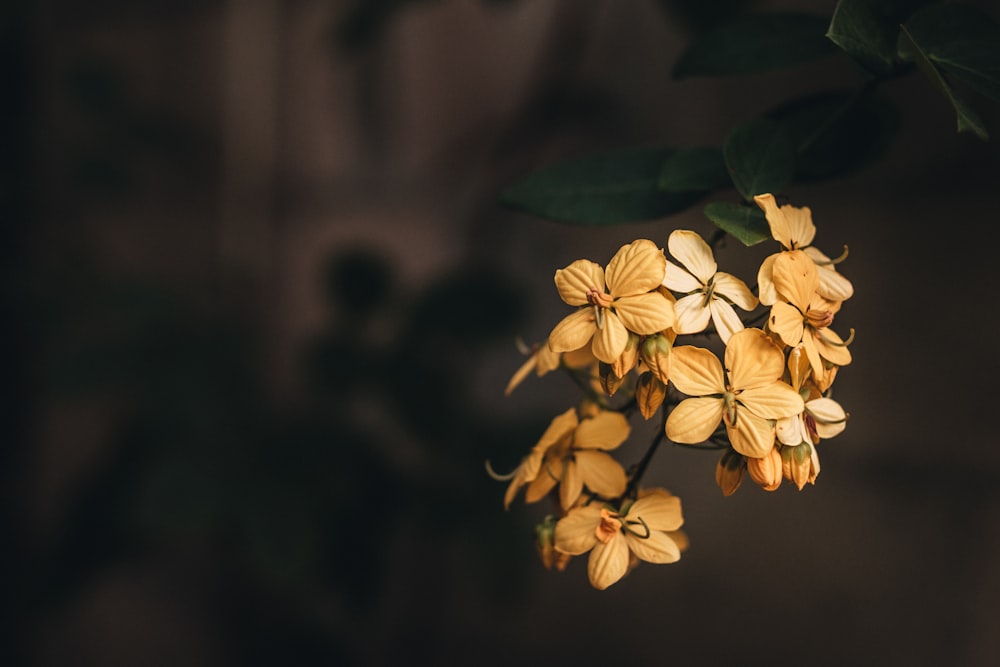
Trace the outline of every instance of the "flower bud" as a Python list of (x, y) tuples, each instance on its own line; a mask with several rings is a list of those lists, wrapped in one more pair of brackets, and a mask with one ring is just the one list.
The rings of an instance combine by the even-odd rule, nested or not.
[(624, 378), (638, 363), (639, 355), (639, 336), (632, 332), (629, 332), (626, 346), (623, 352), (611, 367), (614, 374), (620, 378)]
[(669, 377), (670, 355), (672, 344), (669, 338), (661, 334), (655, 334), (645, 338), (641, 346), (641, 358), (650, 371), (654, 373), (663, 384), (667, 384)]
[(611, 366), (601, 363), (599, 368), (600, 372), (601, 387), (609, 396), (613, 396), (622, 385), (624, 381), (624, 377), (616, 375)]
[(651, 418), (660, 408), (666, 396), (666, 385), (658, 379), (658, 377), (651, 372), (644, 372), (639, 378), (636, 388), (635, 398), (641, 414), (647, 420)]
[(716, 471), (716, 483), (722, 491), (725, 496), (729, 496), (733, 494), (741, 484), (746, 468), (745, 457), (729, 447), (723, 454), (718, 461)]
[(747, 458), (746, 464), (747, 470), (754, 482), (767, 491), (774, 491), (780, 486), (782, 479), (782, 456), (776, 446), (768, 454), (760, 458)]
[(555, 532), (556, 520), (554, 516), (548, 514), (544, 520), (535, 526), (535, 540), (538, 553), (544, 567), (549, 570), (555, 567), (559, 572), (564, 570), (571, 556), (565, 553), (560, 552), (555, 549)]
[(791, 447), (784, 447), (781, 452), (782, 470), (783, 477), (794, 483), (800, 491), (807, 482), (814, 484), (818, 471), (818, 457), (814, 456), (814, 448), (810, 443), (805, 442), (797, 446)]

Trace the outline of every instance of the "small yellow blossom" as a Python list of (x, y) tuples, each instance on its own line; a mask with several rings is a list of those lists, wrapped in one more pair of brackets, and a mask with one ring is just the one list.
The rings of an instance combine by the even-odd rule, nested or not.
[[(811, 216), (811, 210), (807, 207), (795, 207), (788, 204), (778, 207), (773, 195), (768, 193), (754, 196), (755, 201), (764, 212), (773, 237), (787, 250), (803, 250), (813, 261), (819, 271), (819, 282), (817, 290), (821, 296), (831, 301), (845, 301), (853, 295), (853, 285), (834, 268), (836, 262), (811, 245), (816, 232)], [(772, 305), (776, 299), (772, 277), (773, 262), (782, 253), (777, 253), (766, 258), (758, 271), (758, 287), (760, 302), (765, 305)]]
[(683, 523), (680, 499), (661, 489), (648, 492), (635, 501), (628, 499), (617, 507), (596, 503), (572, 509), (555, 526), (555, 549), (570, 555), (580, 555), (589, 551), (588, 568), (589, 580), (595, 588), (603, 590), (620, 580), (628, 570), (632, 555), (643, 561), (654, 563), (670, 563), (679, 560), (682, 548), (673, 534)]
[(621, 495), (627, 486), (627, 479), (623, 467), (606, 452), (615, 449), (627, 439), (631, 429), (626, 418), (619, 412), (602, 410), (580, 419), (574, 407), (554, 419), (539, 441), (515, 471), (505, 497), (505, 507), (508, 507), (520, 488), (526, 485), (525, 501), (531, 503), (543, 499), (558, 483), (560, 503), (564, 510), (574, 505), (585, 488), (603, 497), (612, 498)]
[(724, 422), (730, 442), (736, 451), (748, 457), (757, 458), (767, 455), (773, 447), (775, 438), (774, 420), (800, 413), (803, 408), (802, 398), (792, 387), (780, 380), (784, 369), (784, 356), (779, 347), (760, 329), (744, 329), (731, 337), (725, 353), (729, 382), (717, 357), (708, 350), (692, 346), (682, 346), (674, 349), (671, 370), (671, 378), (678, 390), (690, 396), (675, 407), (666, 421), (666, 436), (677, 443), (695, 444), (708, 440), (720, 422)]
[(667, 330), (674, 322), (673, 303), (658, 290), (664, 275), (666, 260), (661, 249), (649, 240), (641, 239), (621, 247), (604, 270), (599, 264), (586, 260), (578, 260), (555, 273), (555, 282), (561, 297), (568, 305), (581, 307), (558, 323), (549, 336), (549, 346), (555, 352), (566, 352), (590, 346), (595, 357), (604, 363), (613, 364), (627, 347), (630, 332), (640, 335), (649, 335)]
[(773, 268), (773, 276), (777, 299), (772, 306), (768, 327), (780, 336), (781, 340), (790, 347), (803, 346), (812, 368), (815, 377), (821, 377), (825, 373), (823, 359), (837, 366), (845, 366), (851, 362), (851, 354), (844, 340), (830, 328), (836, 313), (839, 309), (839, 302), (830, 302), (815, 292), (818, 282), (817, 269), (810, 259), (800, 250), (781, 253), (776, 259)]
[(680, 262), (683, 268), (667, 261), (663, 286), (684, 295), (674, 304), (675, 318), (673, 329), (677, 334), (691, 334), (705, 331), (710, 318), (723, 342), (727, 342), (732, 334), (745, 327), (733, 308), (734, 304), (747, 311), (753, 310), (758, 304), (757, 299), (743, 281), (730, 274), (717, 271), (717, 265), (710, 247), (697, 233), (687, 230), (674, 230), (667, 241), (670, 254)]

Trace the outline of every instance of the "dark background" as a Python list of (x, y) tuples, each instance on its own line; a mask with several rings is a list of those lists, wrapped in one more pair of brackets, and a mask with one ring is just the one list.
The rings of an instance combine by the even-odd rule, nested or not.
[[(590, 589), (582, 557), (561, 574), (542, 570), (530, 536), (546, 506), (501, 508), (505, 486), (486, 477), (483, 460), (509, 470), (578, 394), (564, 377), (531, 378), (508, 399), (501, 390), (521, 361), (514, 339), (541, 340), (566, 311), (551, 282), (553, 270), (583, 256), (604, 264), (621, 244), (643, 236), (662, 244), (675, 227), (711, 231), (698, 208), (667, 219), (598, 230), (566, 226), (500, 208), (501, 189), (546, 163), (618, 147), (719, 145), (731, 128), (800, 93), (859, 84), (860, 74), (841, 53), (800, 68), (738, 78), (671, 80), (669, 71), (687, 42), (720, 14), (749, 9), (807, 9), (829, 16), (834, 2), (389, 1), (41, 2), (4, 4), (2, 75), (3, 385), (0, 484), (4, 493), (0, 663), (41, 665), (444, 664), (842, 664), (1000, 665), (1000, 498), (998, 494), (996, 202), (1000, 160), (996, 145), (958, 134), (950, 107), (917, 74), (891, 82), (881, 91), (900, 109), (900, 129), (882, 160), (846, 178), (789, 188), (791, 202), (813, 208), (818, 246), (833, 256), (849, 244), (843, 270), (857, 290), (838, 316), (838, 332), (855, 326), (854, 363), (842, 370), (834, 389), (851, 417), (846, 433), (819, 446), (823, 469), (816, 486), (766, 493), (749, 484), (727, 499), (714, 487), (714, 454), (661, 450), (646, 480), (682, 496), (691, 548), (677, 565), (643, 566), (604, 593)], [(749, 279), (768, 248), (728, 243), (717, 253), (721, 267)], [(638, 423), (622, 459), (638, 459), (649, 428)], [(997, 107), (973, 97), (993, 135), (1000, 134)]]

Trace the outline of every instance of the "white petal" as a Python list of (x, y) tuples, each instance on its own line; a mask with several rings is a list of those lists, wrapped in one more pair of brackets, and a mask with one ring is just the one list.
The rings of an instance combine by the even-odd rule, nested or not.
[(732, 307), (721, 299), (713, 298), (710, 303), (710, 308), (713, 322), (718, 333), (723, 342), (727, 343), (733, 334), (744, 329), (743, 323)]
[(674, 230), (668, 240), (668, 249), (671, 255), (675, 258), (697, 278), (705, 285), (717, 271), (717, 264), (714, 259), (710, 246), (695, 232), (688, 230)]
[[(629, 549), (641, 560), (648, 562), (661, 564), (677, 562), (680, 558), (680, 550), (676, 542), (663, 532), (653, 530), (646, 539), (630, 533), (626, 533), (625, 538)], [(631, 527), (642, 535), (644, 531), (641, 525)]]
[(711, 317), (711, 310), (704, 302), (706, 297), (701, 292), (680, 298), (674, 305), (675, 318), (673, 328), (677, 334), (685, 334), (698, 333), (705, 330)]
[(704, 285), (694, 276), (686, 270), (676, 265), (668, 260), (666, 266), (666, 270), (662, 285), (671, 290), (684, 294), (702, 289)]
[(758, 301), (744, 281), (730, 274), (722, 272), (717, 272), (713, 280), (715, 288), (715, 293), (725, 297), (744, 310), (751, 311), (758, 305)]

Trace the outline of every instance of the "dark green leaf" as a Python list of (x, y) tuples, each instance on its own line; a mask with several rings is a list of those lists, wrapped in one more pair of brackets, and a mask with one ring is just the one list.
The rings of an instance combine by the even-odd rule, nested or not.
[[(954, 76), (983, 94), (1000, 102), (1000, 27), (985, 12), (973, 7), (949, 3), (932, 5), (917, 12), (906, 23), (906, 28), (914, 43), (918, 44), (928, 59), (943, 71)], [(913, 54), (906, 40), (901, 37), (899, 43), (900, 57), (913, 59)]]
[(785, 128), (777, 122), (766, 119), (757, 119), (735, 129), (726, 140), (723, 151), (726, 164), (736, 189), (749, 201), (757, 194), (780, 192), (792, 180), (795, 161), (795, 147)]
[(699, 37), (681, 56), (673, 72), (675, 79), (690, 76), (712, 76), (744, 74), (801, 64), (823, 57), (833, 51), (835, 47), (823, 36), (828, 22), (823, 18), (806, 14), (776, 13), (745, 16), (709, 31)]
[(504, 192), (501, 199), (504, 204), (535, 215), (558, 221), (599, 226), (654, 219), (684, 210), (705, 193), (697, 192), (667, 192), (657, 188), (663, 162), (674, 153), (669, 150), (635, 150), (598, 155), (554, 165), (530, 175)]
[(872, 94), (832, 91), (791, 100), (766, 115), (783, 124), (796, 146), (796, 164), (795, 177), (797, 181), (815, 181), (841, 176), (877, 159), (883, 154), (898, 129), (899, 119), (897, 109), (889, 102)]
[(988, 133), (981, 119), (953, 89), (939, 70), (929, 58), (905, 27), (901, 27), (900, 52), (906, 53), (913, 58), (919, 68), (931, 82), (950, 102), (956, 113), (958, 132), (971, 132), (984, 141), (988, 140)]
[(874, 74), (884, 76), (891, 74), (896, 67), (896, 48), (899, 26), (918, 6), (925, 4), (927, 0), (839, 0), (833, 14), (826, 36), (863, 67)]
[(763, 213), (756, 205), (734, 204), (727, 202), (710, 202), (704, 209), (705, 216), (721, 229), (735, 237), (748, 247), (761, 242), (771, 237), (770, 230)]
[(678, 150), (665, 158), (659, 176), (659, 188), (668, 192), (711, 191), (730, 187), (730, 180), (721, 150), (714, 147), (697, 148)]

